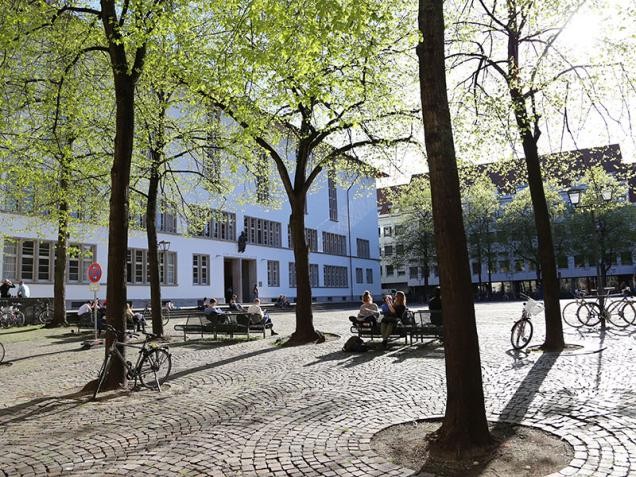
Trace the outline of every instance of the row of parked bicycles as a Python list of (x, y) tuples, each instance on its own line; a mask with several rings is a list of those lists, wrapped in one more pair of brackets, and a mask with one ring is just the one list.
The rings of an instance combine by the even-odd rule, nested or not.
[(575, 296), (575, 301), (569, 303), (562, 309), (562, 316), (565, 323), (574, 328), (587, 327), (593, 327), (604, 321), (612, 325), (617, 328), (626, 328), (632, 325), (636, 324), (636, 300), (629, 293), (613, 294), (608, 293), (612, 289), (607, 289), (605, 294), (589, 295), (579, 292)]
[[(22, 310), (22, 305), (19, 303), (2, 303), (0, 306), (0, 327), (6, 328), (14, 326), (23, 326), (27, 324), (27, 320), (25, 314)], [(52, 320), (53, 316), (53, 312), (47, 300), (43, 300), (36, 303), (33, 308), (32, 313), (30, 313), (30, 324), (46, 324)]]
[[(610, 294), (611, 289), (606, 289), (604, 294), (588, 295), (580, 291), (575, 294), (575, 300), (567, 304), (562, 310), (563, 321), (572, 328), (593, 327), (601, 323), (608, 323), (616, 328), (623, 329), (636, 324), (636, 300), (630, 293)], [(532, 317), (542, 312), (544, 308), (542, 303), (522, 294), (524, 301), (521, 317), (514, 324), (511, 330), (511, 344), (514, 350), (520, 350), (527, 346), (533, 335)]]

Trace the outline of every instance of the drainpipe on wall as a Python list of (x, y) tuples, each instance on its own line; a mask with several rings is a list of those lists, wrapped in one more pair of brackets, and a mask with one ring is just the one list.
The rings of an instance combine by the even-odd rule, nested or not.
[(352, 258), (351, 235), (350, 212), (350, 207), (349, 194), (351, 189), (361, 174), (357, 173), (354, 179), (349, 186), (346, 191), (347, 211), (348, 239), (349, 264), (350, 276), (350, 300), (351, 302), (355, 301), (353, 293), (353, 267)]

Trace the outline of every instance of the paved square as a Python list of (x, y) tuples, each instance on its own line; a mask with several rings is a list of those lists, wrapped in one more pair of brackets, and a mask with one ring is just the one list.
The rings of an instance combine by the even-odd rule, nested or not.
[[(371, 450), (370, 439), (377, 431), (392, 424), (442, 414), (445, 397), (443, 348), (428, 343), (408, 347), (396, 342), (389, 350), (350, 355), (340, 350), (349, 335), (348, 318), (349, 312), (316, 312), (316, 328), (341, 335), (340, 339), (316, 345), (285, 349), (274, 346), (271, 338), (233, 344), (194, 340), (184, 343), (172, 330), (173, 373), (163, 392), (142, 391), (126, 396), (106, 396), (97, 402), (72, 394), (97, 374), (104, 349), (80, 351), (78, 337), (64, 335), (69, 330), (38, 330), (32, 340), (6, 342), (8, 366), (0, 366), (0, 469), (6, 476), (33, 475), (334, 476), (412, 475), (415, 471), (394, 466)], [(477, 311), (487, 409), (491, 420), (503, 419), (543, 428), (568, 440), (576, 451), (575, 459), (562, 471), (563, 475), (627, 476), (636, 474), (636, 417), (635, 380), (632, 365), (636, 330), (595, 332), (566, 329), (566, 342), (583, 345), (583, 349), (556, 354), (535, 352), (515, 356), (509, 349), (509, 334), (513, 319), (520, 314), (521, 302), (477, 305)], [(293, 331), (293, 314), (276, 315), (276, 329), (284, 335)], [(543, 316), (535, 320), (534, 344), (540, 344), (543, 334)]]

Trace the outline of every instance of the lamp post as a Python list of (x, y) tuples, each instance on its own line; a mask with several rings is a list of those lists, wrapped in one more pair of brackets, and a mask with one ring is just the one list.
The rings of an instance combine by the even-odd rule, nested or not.
[[(605, 247), (606, 226), (605, 221), (595, 215), (596, 204), (582, 205), (581, 200), (583, 189), (574, 187), (567, 191), (570, 202), (577, 209), (590, 211), (593, 223), (595, 228), (598, 233), (598, 250), (596, 268), (597, 266), (597, 293), (601, 310), (600, 320), (602, 329), (604, 329), (606, 324), (605, 316), (604, 297), (604, 291), (606, 279)], [(601, 192), (599, 204), (609, 203), (612, 199), (612, 188), (603, 188)]]
[(162, 240), (157, 242), (157, 246), (158, 248), (161, 252), (165, 252), (169, 251), (171, 243), (170, 241), (166, 241)]

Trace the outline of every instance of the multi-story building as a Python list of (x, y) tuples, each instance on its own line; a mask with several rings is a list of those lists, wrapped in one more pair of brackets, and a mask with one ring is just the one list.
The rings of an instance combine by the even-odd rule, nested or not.
[[(179, 305), (190, 305), (205, 297), (215, 297), (223, 302), (230, 289), (243, 301), (251, 300), (254, 285), (258, 285), (261, 298), (274, 299), (282, 294), (294, 301), (296, 294), (296, 272), (289, 228), (290, 206), (273, 169), (260, 167), (257, 175), (241, 169), (232, 176), (229, 169), (223, 172), (226, 177), (236, 177), (236, 187), (224, 197), (215, 196), (195, 186), (190, 187), (189, 198), (209, 213), (205, 224), (194, 227), (180, 215), (164, 207), (157, 217), (158, 242), (166, 250), (160, 251), (160, 274), (163, 300), (170, 300)], [(317, 301), (357, 300), (366, 289), (378, 294), (380, 290), (375, 178), (360, 173), (334, 180), (326, 171), (320, 174), (308, 195), (305, 220), (313, 298)], [(4, 196), (0, 213), (3, 235), (0, 239), (0, 265), (4, 279), (23, 280), (30, 286), (32, 296), (51, 297), (53, 293), (54, 254), (56, 235), (55, 225), (43, 215), (18, 213), (11, 198)], [(70, 240), (71, 252), (66, 268), (67, 300), (73, 304), (92, 296), (86, 271), (89, 264), (96, 261), (104, 268), (99, 296), (105, 296), (108, 241), (107, 227), (80, 223), (73, 227)], [(130, 229), (128, 245), (127, 271), (128, 297), (138, 305), (149, 299), (147, 244), (145, 229)], [(245, 232), (245, 250), (240, 253), (238, 239)]]
[[(424, 289), (424, 270), (421, 263), (414, 260), (406, 263), (401, 263), (395, 258), (401, 256), (400, 249), (401, 245), (397, 239), (396, 227), (400, 227), (401, 217), (392, 212), (390, 200), (387, 200), (388, 188), (377, 190), (378, 210), (378, 231), (381, 260), (381, 281), (383, 290), (399, 289), (408, 292), (416, 299), (421, 299), (430, 292)], [(517, 293), (523, 290), (532, 290), (536, 288), (537, 274), (535, 264), (519, 257), (512, 256), (509, 250), (501, 244), (494, 244), (495, 255), (490, 276), (494, 291)], [(569, 161), (568, 175), (572, 177), (576, 175), (570, 171), (582, 171), (597, 164), (602, 165), (606, 172), (612, 175), (630, 169), (632, 173), (626, 198), (632, 205), (636, 205), (636, 163), (623, 163), (619, 145), (611, 145), (606, 147), (580, 150), (562, 154), (562, 160)], [(558, 272), (563, 290), (572, 290), (579, 288), (594, 289), (598, 266), (582, 254), (580, 255), (558, 257)], [(626, 250), (609, 259), (613, 262), (608, 274), (615, 283), (626, 282), (636, 286), (636, 268), (634, 264), (634, 254), (636, 250), (632, 244), (631, 250)], [(510, 201), (512, 196), (510, 192), (505, 190), (504, 184), (517, 183), (510, 175), (518, 175), (524, 171), (512, 170), (505, 178), (494, 171), (490, 171), (487, 164), (482, 166), (499, 190), (500, 205)], [(488, 275), (487, 264), (471, 260), (472, 282), (478, 284), (480, 275), (484, 284)], [(428, 278), (429, 286), (439, 286), (439, 271), (437, 265), (432, 264)], [(567, 193), (564, 189), (561, 194), (567, 201)], [(391, 186), (394, 191), (398, 191), (400, 186)]]

